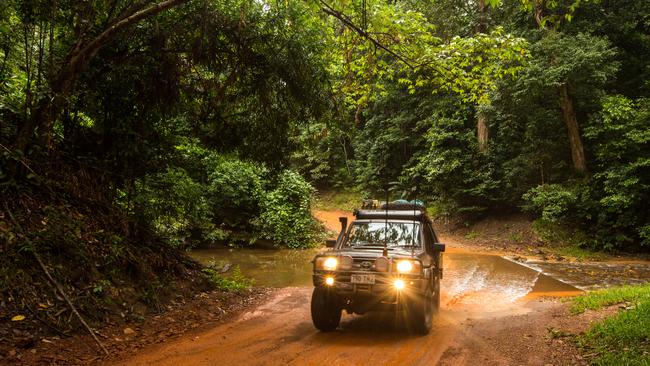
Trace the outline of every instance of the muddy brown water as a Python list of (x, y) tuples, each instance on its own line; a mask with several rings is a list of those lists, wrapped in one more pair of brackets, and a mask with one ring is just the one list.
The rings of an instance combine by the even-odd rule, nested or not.
[(650, 281), (650, 264), (644, 263), (597, 262), (593, 263), (554, 262), (534, 261), (528, 261), (523, 264), (550, 276), (571, 284), (583, 290), (592, 290), (616, 286), (640, 284), (645, 283)]
[[(443, 290), (450, 299), (458, 299), (469, 294), (481, 295), (485, 298), (495, 296), (512, 301), (533, 293), (559, 294), (579, 290), (590, 290), (628, 284), (638, 284), (650, 281), (650, 263), (580, 263), (531, 261), (520, 263), (495, 255), (474, 253), (451, 248), (450, 252), (444, 254), (445, 276), (443, 280)], [(195, 250), (189, 254), (202, 263), (207, 264), (211, 262), (220, 268), (226, 265), (239, 266), (244, 275), (254, 280), (256, 285), (277, 288), (311, 286), (311, 260), (321, 249), (300, 250), (238, 249), (222, 248)]]
[[(490, 303), (496, 309), (514, 302), (526, 296), (540, 292), (546, 295), (560, 295), (579, 292), (576, 287), (543, 274), (539, 271), (504, 258), (494, 255), (452, 251), (444, 254), (444, 277), (442, 281), (443, 305), (446, 300), (450, 304), (461, 304), (468, 306)], [(239, 267), (245, 276), (253, 279), (256, 285), (279, 288), (288, 287), (310, 287), (312, 283), (311, 273), (312, 269), (311, 260), (319, 250), (215, 249), (195, 250), (190, 253), (194, 258), (205, 264), (212, 263), (218, 267), (229, 265)]]

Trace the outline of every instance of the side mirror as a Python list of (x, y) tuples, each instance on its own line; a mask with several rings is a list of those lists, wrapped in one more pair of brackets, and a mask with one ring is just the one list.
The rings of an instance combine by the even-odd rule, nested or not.
[(326, 242), (326, 247), (329, 248), (334, 248), (336, 246), (336, 242), (338, 242), (334, 239), (327, 239)]
[(434, 243), (432, 248), (434, 252), (444, 252), (445, 250), (445, 244), (439, 243)]

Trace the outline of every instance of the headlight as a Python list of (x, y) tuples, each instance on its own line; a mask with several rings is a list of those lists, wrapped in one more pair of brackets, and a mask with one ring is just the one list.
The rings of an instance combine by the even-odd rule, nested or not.
[(337, 258), (333, 257), (318, 257), (316, 260), (316, 269), (322, 269), (330, 271), (336, 270), (338, 266), (338, 262)]
[(323, 268), (326, 270), (334, 270), (336, 269), (338, 264), (338, 260), (336, 258), (332, 257), (327, 257), (323, 263)]
[(397, 263), (397, 271), (401, 273), (407, 273), (412, 271), (413, 269), (413, 265), (411, 261), (406, 260), (402, 260)]
[(401, 260), (397, 262), (396, 267), (397, 272), (402, 273), (410, 273), (419, 271), (419, 266), (420, 268), (419, 262), (408, 260)]

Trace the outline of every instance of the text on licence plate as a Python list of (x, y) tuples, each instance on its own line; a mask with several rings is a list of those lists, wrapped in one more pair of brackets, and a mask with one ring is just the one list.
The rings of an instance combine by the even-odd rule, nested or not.
[(375, 275), (373, 274), (352, 274), (351, 277), (351, 283), (364, 284), (374, 284), (375, 282)]

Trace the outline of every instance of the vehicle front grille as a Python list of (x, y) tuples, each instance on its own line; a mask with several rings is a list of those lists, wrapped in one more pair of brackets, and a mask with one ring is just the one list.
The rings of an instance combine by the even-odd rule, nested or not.
[(375, 258), (354, 258), (353, 261), (352, 270), (355, 271), (376, 271), (375, 266)]

